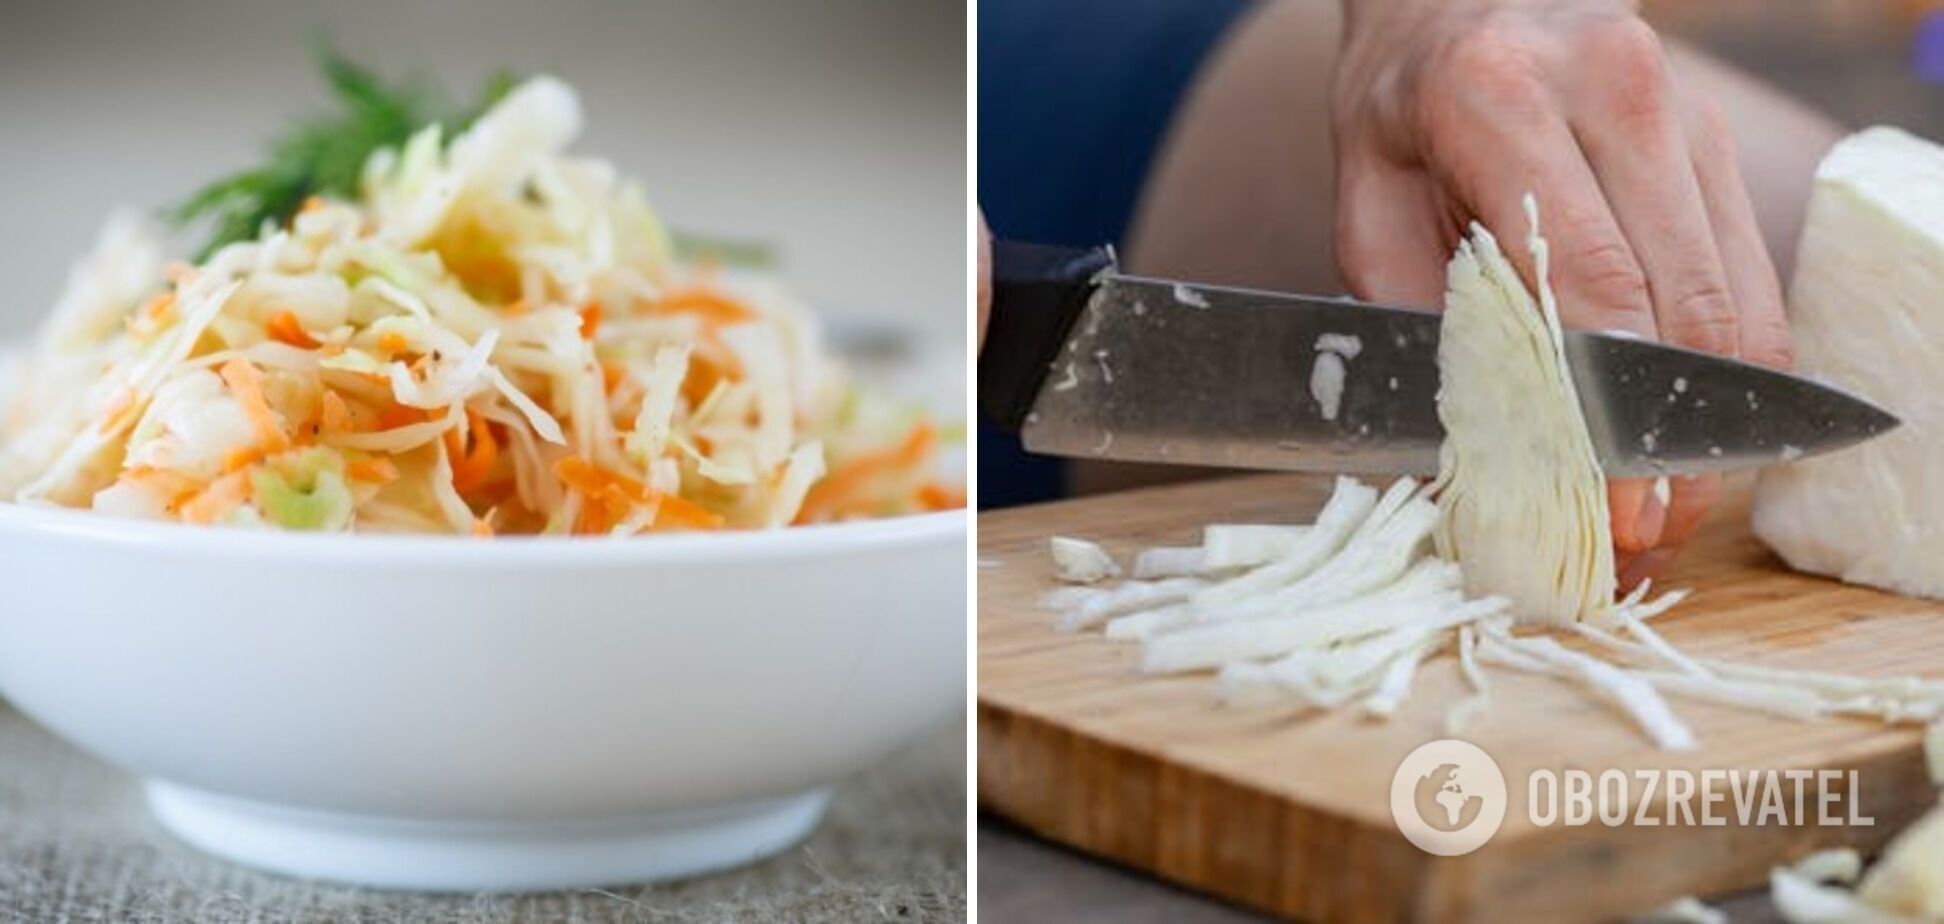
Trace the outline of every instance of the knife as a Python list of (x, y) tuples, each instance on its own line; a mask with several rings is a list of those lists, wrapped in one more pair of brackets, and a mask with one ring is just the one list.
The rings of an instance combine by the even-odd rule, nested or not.
[[(1018, 431), (1027, 450), (1050, 455), (1266, 469), (1391, 474), (1435, 474), (1444, 433), (1437, 413), (1439, 314), (1354, 301), (1123, 275), (1109, 248), (1075, 249), (1002, 241), (993, 242), (992, 312), (978, 367), (980, 406), (995, 423)], [(1886, 432), (1900, 423), (1891, 413), (1834, 387), (1749, 363), (1619, 334), (1568, 330), (1564, 337), (1565, 353), (1601, 467), (1611, 477), (1650, 477), (1751, 467), (1837, 450)]]

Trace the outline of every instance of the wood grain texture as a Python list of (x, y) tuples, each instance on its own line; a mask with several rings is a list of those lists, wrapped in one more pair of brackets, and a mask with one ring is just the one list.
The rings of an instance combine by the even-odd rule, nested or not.
[[(1449, 654), (1420, 669), (1412, 697), (1390, 722), (1373, 722), (1353, 712), (1296, 714), (1286, 709), (1220, 707), (1210, 674), (1150, 678), (1134, 671), (1138, 647), (1091, 634), (1060, 634), (1036, 599), (1054, 586), (1045, 540), (1054, 533), (1095, 538), (1124, 562), (1148, 545), (1193, 543), (1208, 522), (1308, 522), (1325, 496), (1327, 480), (1278, 474), (1152, 489), (980, 515), (979, 527), (978, 785), (981, 804), (1051, 838), (1244, 904), (1295, 918), (1320, 921), (1568, 922), (1602, 920), (1652, 909), (1680, 895), (1717, 893), (1760, 884), (1771, 867), (1819, 847), (1849, 844), (1871, 852), (1936, 799), (1925, 772), (1919, 731), (1859, 720), (1801, 723), (1685, 700), (1672, 703), (1703, 740), (1699, 750), (1659, 752), (1623, 716), (1561, 680), (1491, 669), (1492, 705), (1464, 734), (1498, 760), (1512, 792), (1505, 824), (1486, 847), (1460, 858), (1434, 858), (1412, 847), (1391, 823), (1388, 795), (1393, 770), (1416, 745), (1441, 737), (1444, 706), (1466, 692)], [(1656, 625), (1692, 654), (1867, 675), (1944, 675), (1944, 607), (1789, 572), (1748, 533), (1745, 486), (1714, 517), (1663, 582), (1695, 593)], [(1871, 826), (1817, 826), (1780, 825), (1536, 827), (1527, 819), (1526, 779), (1538, 769), (1856, 770), (1859, 809)], [(1666, 802), (1657, 792), (1646, 799), (1652, 813)]]

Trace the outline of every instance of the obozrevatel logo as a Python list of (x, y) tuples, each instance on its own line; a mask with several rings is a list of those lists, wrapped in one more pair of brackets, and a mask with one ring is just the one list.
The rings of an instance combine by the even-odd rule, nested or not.
[(1456, 856), (1472, 852), (1489, 840), (1501, 826), (1507, 810), (1507, 787), (1500, 767), (1481, 749), (1465, 741), (1446, 739), (1427, 742), (1408, 755), (1398, 767), (1391, 785), (1391, 807), (1395, 822), (1409, 841), (1428, 853), (1441, 856)]

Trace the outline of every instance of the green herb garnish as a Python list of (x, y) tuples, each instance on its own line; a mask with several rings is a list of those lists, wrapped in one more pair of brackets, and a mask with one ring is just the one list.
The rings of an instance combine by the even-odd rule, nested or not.
[(286, 224), (310, 195), (355, 198), (363, 165), (380, 148), (397, 147), (426, 125), (440, 123), (448, 140), (467, 127), (515, 86), (516, 76), (503, 70), (488, 78), (477, 102), (469, 108), (456, 107), (436, 88), (419, 77), (388, 85), (368, 69), (353, 63), (320, 42), (317, 52), (323, 73), (340, 110), (334, 113), (305, 119), (272, 140), (265, 165), (215, 181), (166, 214), (178, 227), (208, 219), (212, 236), (196, 256), (197, 263), (228, 243), (254, 239), (266, 224)]
[(672, 242), (677, 259), (686, 262), (714, 260), (726, 265), (762, 269), (775, 268), (779, 261), (775, 246), (769, 242), (713, 236), (676, 230), (671, 232)]

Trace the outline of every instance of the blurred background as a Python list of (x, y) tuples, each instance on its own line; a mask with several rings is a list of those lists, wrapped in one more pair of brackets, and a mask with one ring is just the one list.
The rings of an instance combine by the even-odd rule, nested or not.
[[(1083, 247), (1111, 240), (1122, 245), (1144, 182), (1176, 108), (1208, 54), (1260, 0), (1070, 0), (1062, 6), (1024, 0), (990, 0), (980, 6), (978, 124), (979, 202), (996, 235)], [(1853, 128), (1887, 122), (1944, 142), (1944, 0), (1642, 0), (1643, 14), (1663, 33), (1710, 52)], [(1092, 462), (1079, 465), (1025, 454), (1014, 438), (982, 423), (979, 444), (979, 506), (989, 508), (1209, 474), (1188, 468)]]
[(1645, 16), (1668, 34), (1679, 36), (1854, 127), (1878, 123), (1895, 124), (1934, 140), (1944, 139), (1944, 0), (1643, 0)]
[(320, 110), (327, 100), (308, 42), (317, 33), (389, 79), (422, 72), (463, 100), (496, 68), (556, 73), (580, 89), (587, 129), (574, 151), (609, 159), (639, 182), (670, 225), (689, 232), (773, 242), (797, 291), (849, 330), (905, 324), (954, 346), (963, 342), (965, 298), (965, 7), (950, 0), (856, 0), (641, 3), (618, 0), (455, 0), (300, 3), (289, 0), (85, 0), (45, 3), (0, 3), (0, 215), (0, 277), (10, 281), (0, 305), (0, 341), (27, 333), (57, 296), (69, 263), (86, 249), (103, 217), (118, 203), (162, 208), (215, 177), (256, 164), (265, 141), (289, 120)]

